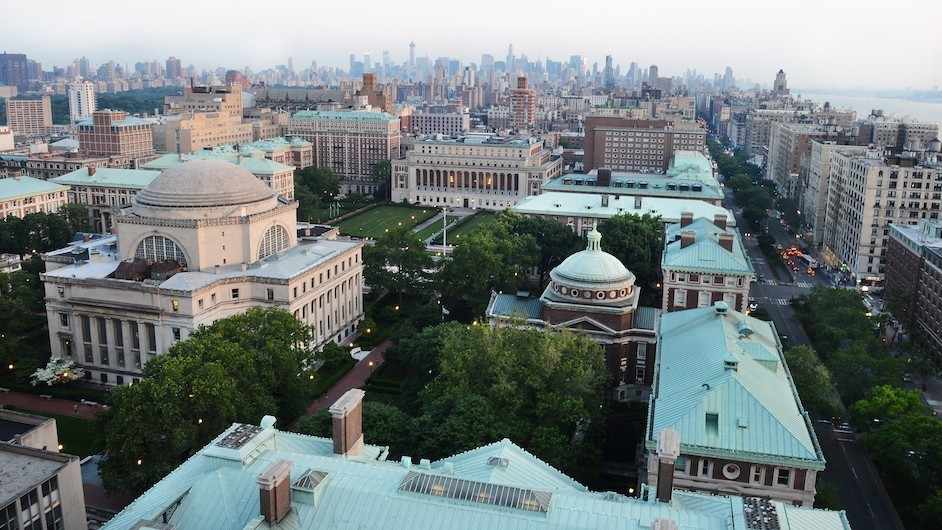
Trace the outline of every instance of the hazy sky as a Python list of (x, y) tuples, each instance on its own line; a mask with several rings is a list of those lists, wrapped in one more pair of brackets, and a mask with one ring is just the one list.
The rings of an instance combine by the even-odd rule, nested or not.
[(373, 61), (381, 61), (383, 49), (389, 49), (392, 62), (400, 63), (408, 59), (408, 43), (414, 39), (418, 56), (450, 57), (479, 64), (482, 52), (503, 59), (511, 42), (517, 55), (562, 61), (575, 54), (585, 55), (590, 66), (610, 53), (625, 73), (628, 63), (657, 64), (662, 75), (681, 75), (688, 67), (709, 76), (731, 66), (736, 77), (770, 84), (779, 68), (785, 69), (791, 87), (929, 88), (942, 83), (942, 2), (935, 0), (794, 0), (786, 3), (772, 0), (676, 0), (672, 2), (589, 0), (376, 1), (260, 0), (161, 0), (147, 3), (137, 0), (52, 0), (38, 4), (17, 0), (4, 1), (0, 51), (24, 53), (47, 68), (66, 65), (85, 54), (95, 65), (110, 60), (133, 67), (135, 61), (165, 59), (171, 54), (200, 69), (213, 67), (265, 69), (293, 58), (296, 71), (312, 63), (347, 68), (350, 53), (371, 52)]

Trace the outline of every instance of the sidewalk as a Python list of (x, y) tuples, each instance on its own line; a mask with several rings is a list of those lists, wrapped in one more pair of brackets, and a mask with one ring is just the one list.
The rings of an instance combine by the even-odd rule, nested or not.
[[(378, 345), (330, 388), (326, 393), (310, 405), (305, 416), (310, 416), (330, 406), (348, 390), (364, 386), (371, 375), (384, 361), (384, 352), (393, 344), (387, 339)], [(370, 362), (374, 363), (372, 368)]]
[(87, 419), (91, 419), (98, 413), (108, 408), (100, 404), (92, 405), (70, 400), (56, 398), (44, 399), (36, 395), (10, 390), (6, 392), (0, 392), (0, 405), (10, 405), (22, 409), (50, 413)]

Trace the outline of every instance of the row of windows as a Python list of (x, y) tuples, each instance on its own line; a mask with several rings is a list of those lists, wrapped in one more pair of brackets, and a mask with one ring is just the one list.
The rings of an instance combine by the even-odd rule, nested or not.
[[(794, 474), (791, 469), (778, 467), (771, 468), (753, 463), (750, 467), (749, 481), (751, 484), (764, 485), (766, 481), (766, 473), (771, 470), (773, 474), (773, 485), (788, 488), (793, 487)], [(697, 470), (688, 470), (689, 462), (686, 457), (680, 456), (675, 463), (675, 470), (684, 474), (705, 478), (714, 478), (715, 470), (714, 459), (700, 459)], [(738, 464), (730, 462), (724, 465), (721, 470), (723, 478), (730, 480), (738, 480), (742, 474), (742, 470)], [(707, 414), (709, 420), (711, 415)]]

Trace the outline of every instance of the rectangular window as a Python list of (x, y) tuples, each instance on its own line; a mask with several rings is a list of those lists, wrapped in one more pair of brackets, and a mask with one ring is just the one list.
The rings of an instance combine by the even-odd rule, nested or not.
[(702, 477), (712, 477), (712, 470), (713, 464), (712, 460), (708, 459), (701, 459), (699, 469), (699, 475)]
[(647, 343), (639, 343), (637, 346), (637, 360), (640, 362), (646, 360)]
[(69, 323), (68, 314), (66, 313), (59, 313), (60, 322), (60, 326), (64, 328), (69, 328)]
[(712, 292), (708, 291), (702, 291), (698, 293), (698, 307), (707, 307), (711, 305), (712, 296)]
[(750, 482), (754, 484), (764, 484), (764, 479), (765, 471), (763, 466), (759, 465), (753, 465), (751, 472)]
[(717, 436), (719, 435), (718, 414), (714, 413), (705, 413), (705, 425), (706, 433), (712, 435)]
[(274, 290), (270, 288), (268, 289), (267, 290), (267, 300), (271, 301), (274, 300)]
[(782, 468), (776, 468), (776, 485), (786, 487), (790, 486), (791, 476), (791, 470)]
[(646, 370), (644, 367), (639, 367), (637, 368), (636, 369), (636, 384), (644, 384), (645, 380)]
[(181, 340), (181, 332), (180, 328), (174, 327), (173, 329), (172, 327), (173, 341), (177, 341)]
[(231, 297), (233, 300), (238, 299), (239, 299), (240, 294), (238, 288), (235, 288), (231, 289)]
[(134, 321), (129, 322), (132, 340), (132, 349), (139, 350), (140, 348), (140, 338), (139, 323)]
[(674, 292), (674, 307), (686, 307), (687, 303), (686, 304), (687, 298), (687, 291), (684, 289), (676, 289)]
[(145, 324), (147, 332), (148, 338), (148, 352), (156, 353), (157, 349), (157, 345), (156, 330), (154, 324), (147, 323), (149, 324)]

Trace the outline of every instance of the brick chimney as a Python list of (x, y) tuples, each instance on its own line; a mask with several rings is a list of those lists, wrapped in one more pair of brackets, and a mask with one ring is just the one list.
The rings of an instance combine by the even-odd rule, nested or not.
[(693, 223), (693, 213), (688, 211), (681, 212), (681, 222), (680, 220), (681, 227), (685, 227)]
[(329, 409), (333, 423), (333, 449), (335, 454), (346, 456), (363, 456), (362, 411), (362, 400), (365, 392), (358, 389), (351, 389), (342, 395)]
[(673, 484), (675, 463), (680, 454), (679, 450), (680, 442), (679, 434), (676, 430), (664, 428), (660, 431), (658, 440), (656, 453), (658, 460), (658, 475), (656, 495), (658, 501), (667, 503), (671, 503)]
[(602, 187), (606, 187), (611, 185), (612, 170), (609, 168), (599, 168), (597, 174), (596, 185)]
[(267, 524), (271, 525), (281, 521), (291, 509), (290, 492), (291, 481), (290, 479), (291, 461), (284, 459), (280, 459), (268, 465), (256, 479), (259, 489), (260, 512)]
[(727, 230), (727, 214), (716, 214), (714, 218), (714, 225), (723, 230)]
[(733, 246), (733, 242), (734, 238), (732, 234), (726, 233), (720, 233), (718, 239), (719, 245), (727, 251), (732, 253)]
[(696, 232), (692, 230), (684, 230), (680, 232), (681, 248), (685, 248), (691, 245), (695, 242), (696, 236)]

